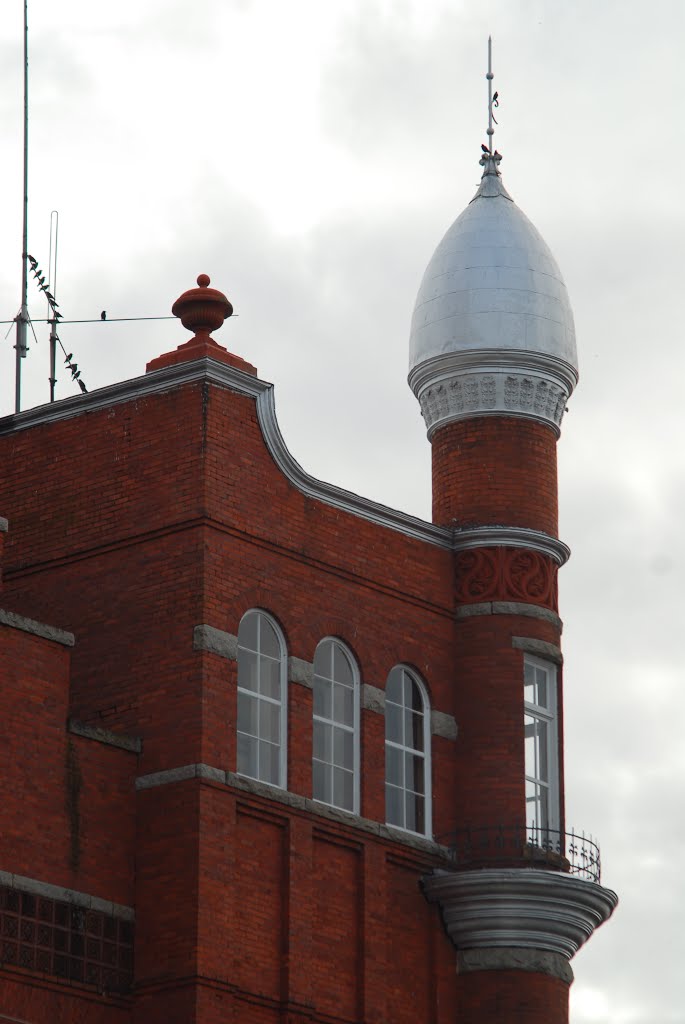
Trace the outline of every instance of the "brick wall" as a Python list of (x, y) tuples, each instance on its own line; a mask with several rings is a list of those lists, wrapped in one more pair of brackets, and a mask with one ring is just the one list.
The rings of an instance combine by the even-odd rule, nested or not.
[(541, 974), (510, 970), (489, 972), (489, 983), (484, 983), (482, 972), (474, 972), (461, 975), (458, 981), (459, 1013), (458, 1024), (550, 1024), (568, 1024), (569, 985), (561, 980)]
[[(110, 903), (133, 904), (134, 838), (135, 827), (133, 789), (137, 759), (129, 752), (67, 732), (70, 649), (55, 641), (8, 625), (0, 625), (0, 743), (3, 790), (3, 811), (0, 832), (0, 871), (4, 872), (0, 916), (0, 1009), (30, 1023), (46, 1021), (91, 1021), (108, 1024), (128, 1019), (127, 1000), (106, 993), (129, 987), (132, 939), (122, 934), (121, 941), (126, 947), (120, 963), (118, 934), (121, 924), (106, 908)], [(100, 909), (91, 913), (85, 901), (94, 896)], [(102, 936), (103, 924), (115, 934)], [(71, 892), (75, 891), (82, 902), (74, 904)]]
[[(458, 620), (454, 673), (460, 684), (456, 687), (456, 717), (460, 727), (460, 739), (456, 749), (455, 779), (468, 778), (468, 786), (454, 786), (455, 820), (458, 828), (505, 827), (521, 826), (524, 818), (523, 679), (523, 651), (512, 648), (512, 636), (522, 636), (559, 646), (559, 629), (552, 623), (533, 618), (513, 615), (479, 615)], [(563, 723), (559, 724), (562, 812), (563, 818)], [(558, 706), (563, 707), (563, 694), (559, 672)]]
[(0, 747), (3, 765), (3, 827), (0, 833), (0, 870), (79, 890), (129, 906), (133, 895), (132, 884), (134, 827), (133, 784), (137, 758), (127, 752), (66, 733), (70, 650), (57, 643), (7, 626), (0, 626)]
[[(53, 694), (38, 711), (45, 739), (35, 757), (45, 775), (45, 832), (21, 862), (19, 841), (27, 828), (16, 813), (14, 855), (21, 864), (40, 864), (53, 880), (76, 887), (102, 885), (108, 897), (136, 907), (136, 994), (133, 1022), (261, 1023), (467, 1021), (475, 983), (467, 981), (458, 1002), (453, 952), (434, 906), (427, 905), (418, 883), (436, 859), (360, 829), (204, 780), (192, 779), (133, 792), (133, 772), (141, 775), (201, 762), (228, 772), (236, 770), (236, 663), (193, 647), (193, 627), (203, 622), (234, 635), (247, 608), (264, 607), (281, 623), (289, 654), (310, 662), (322, 636), (339, 636), (351, 648), (363, 681), (383, 690), (390, 669), (399, 662), (412, 664), (425, 680), (432, 706), (458, 719), (459, 741), (433, 737), (433, 831), (440, 836), (462, 825), (518, 820), (523, 804), (522, 653), (511, 646), (512, 634), (555, 641), (559, 634), (538, 619), (492, 616), (457, 621), (453, 553), (302, 496), (282, 475), (265, 447), (252, 398), (209, 383), (193, 384), (0, 437), (0, 509), (12, 522), (5, 553), (6, 604), (16, 610), (75, 632), (71, 677), (60, 651), (55, 679), (47, 661), (39, 673), (42, 692)], [(437, 521), (504, 522), (556, 530), (554, 437), (549, 429), (517, 420), (518, 442), (508, 422), (494, 418), (446, 428), (434, 444), (444, 489)], [(289, 687), (289, 790), (311, 797), (311, 691), (295, 683)], [(361, 720), (362, 815), (384, 821), (384, 720), (366, 709)], [(67, 715), (143, 738), (140, 758), (64, 732)], [(16, 755), (30, 778), (26, 738), (32, 726), (24, 709)], [(65, 793), (78, 785), (78, 820), (65, 810)], [(30, 706), (32, 683), (27, 675), (14, 704)], [(483, 497), (483, 481), (497, 484)]]
[[(119, 997), (106, 997), (85, 989), (37, 978), (20, 972), (11, 973), (4, 969), (0, 970), (0, 1022), (27, 1024), (130, 1024), (131, 1018), (130, 1000)], [(183, 1024), (192, 1019), (184, 1018)]]
[(451, 423), (435, 432), (432, 442), (433, 478), (433, 520), (436, 524), (465, 526), (495, 524), (526, 527), (543, 531), (556, 536), (558, 524), (556, 437), (551, 427), (532, 420), (501, 416), (485, 416)]

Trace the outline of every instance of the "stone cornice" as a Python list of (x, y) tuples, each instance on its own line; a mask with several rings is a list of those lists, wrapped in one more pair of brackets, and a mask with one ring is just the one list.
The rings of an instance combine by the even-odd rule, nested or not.
[(525, 868), (521, 869), (489, 869), (460, 872), (437, 872), (423, 879), (424, 891), (428, 901), (439, 903), (448, 934), (457, 949), (527, 948), (561, 954), (569, 960), (599, 926), (610, 917), (618, 902), (616, 894), (596, 883), (559, 872)]
[(507, 348), (450, 352), (427, 360), (412, 369), (408, 378), (409, 385), (419, 401), (429, 437), (439, 428), (456, 420), (485, 415), (502, 415), (532, 418), (544, 423), (559, 434), (561, 420), (569, 398), (577, 382), (578, 374), (571, 364), (553, 354)]
[(558, 539), (544, 532), (521, 527), (501, 526), (495, 525), (466, 528), (455, 528), (453, 535), (453, 549), (458, 552), (469, 549), (487, 547), (511, 547), (528, 549), (551, 558), (561, 567), (570, 557), (570, 548)]
[(271, 385), (235, 368), (212, 359), (204, 358), (191, 362), (178, 364), (84, 394), (65, 399), (4, 417), (0, 419), (0, 435), (58, 421), (169, 390), (176, 386), (205, 380), (229, 387), (233, 390), (256, 397)]
[(463, 372), (488, 371), (499, 371), (507, 373), (529, 372), (567, 385), (571, 392), (578, 382), (578, 373), (570, 363), (552, 354), (532, 351), (505, 349), (482, 349), (457, 352), (450, 352), (423, 362), (412, 369), (408, 377), (408, 383), (415, 394), (432, 381), (447, 379), (457, 370)]

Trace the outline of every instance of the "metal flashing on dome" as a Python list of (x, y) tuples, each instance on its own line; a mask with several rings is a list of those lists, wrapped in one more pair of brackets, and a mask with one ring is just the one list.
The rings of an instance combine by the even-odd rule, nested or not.
[[(500, 154), (496, 154), (492, 157), (488, 157), (484, 169), (481, 181), (477, 190), (470, 202), (473, 203), (476, 199), (483, 198), (492, 198), (500, 196), (508, 200), (513, 203), (514, 201), (504, 186), (502, 179), (501, 174), (497, 168), (498, 163), (501, 158)], [(483, 159), (480, 160), (481, 164), (483, 164)]]

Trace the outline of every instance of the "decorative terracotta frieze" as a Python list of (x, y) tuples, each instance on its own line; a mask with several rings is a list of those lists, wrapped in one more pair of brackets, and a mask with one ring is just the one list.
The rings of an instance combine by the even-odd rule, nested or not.
[(457, 553), (455, 559), (456, 598), (459, 604), (496, 600), (501, 601), (520, 601), (545, 606), (557, 612), (557, 578), (558, 566), (554, 560), (538, 552), (519, 548), (503, 547), (467, 549)]

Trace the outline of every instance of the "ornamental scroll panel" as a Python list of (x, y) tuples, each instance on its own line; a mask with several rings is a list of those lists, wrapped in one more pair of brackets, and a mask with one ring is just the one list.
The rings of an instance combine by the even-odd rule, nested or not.
[(557, 564), (547, 556), (531, 550), (506, 547), (467, 549), (456, 554), (456, 596), (459, 603), (466, 604), (490, 601), (512, 601), (536, 604), (557, 611)]

